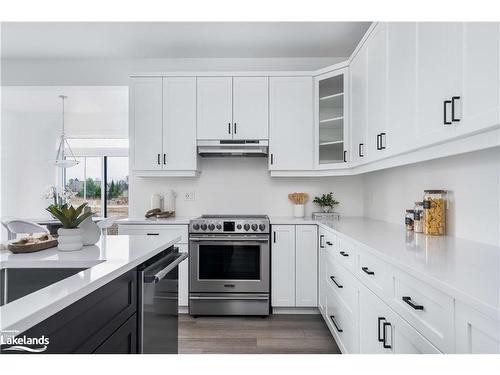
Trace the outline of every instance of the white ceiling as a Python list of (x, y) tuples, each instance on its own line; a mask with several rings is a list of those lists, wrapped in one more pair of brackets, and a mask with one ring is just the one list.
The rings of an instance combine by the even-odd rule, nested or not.
[(194, 58), (307, 57), (346, 57), (350, 55), (370, 24), (369, 22), (266, 22), (233, 23), (223, 22), (176, 22), (147, 23), (141, 22), (111, 23), (47, 23), (2, 23), (1, 37), (2, 45), (2, 58), (37, 59), (94, 58), (120, 59), (127, 58)]

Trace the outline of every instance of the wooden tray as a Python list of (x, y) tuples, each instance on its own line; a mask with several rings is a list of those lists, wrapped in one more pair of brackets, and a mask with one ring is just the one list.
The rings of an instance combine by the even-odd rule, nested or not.
[(49, 239), (49, 240), (33, 243), (21, 244), (14, 242), (7, 245), (8, 250), (15, 254), (22, 253), (30, 253), (35, 252), (54, 247), (58, 245), (57, 239)]

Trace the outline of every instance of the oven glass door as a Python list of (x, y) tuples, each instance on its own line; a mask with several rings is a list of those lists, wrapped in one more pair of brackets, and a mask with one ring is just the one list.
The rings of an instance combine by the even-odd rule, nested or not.
[(228, 240), (211, 238), (213, 239), (200, 239), (191, 241), (190, 252), (190, 292), (210, 292), (214, 293), (227, 292), (233, 293), (250, 292), (269, 292), (269, 244), (267, 238), (262, 239)]

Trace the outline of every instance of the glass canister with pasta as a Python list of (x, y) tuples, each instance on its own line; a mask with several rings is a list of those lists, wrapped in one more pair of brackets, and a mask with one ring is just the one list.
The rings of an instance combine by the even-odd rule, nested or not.
[(424, 233), (430, 235), (446, 235), (446, 212), (447, 200), (446, 196), (447, 192), (446, 190), (425, 190), (423, 199), (424, 219), (423, 217), (424, 226), (423, 224)]

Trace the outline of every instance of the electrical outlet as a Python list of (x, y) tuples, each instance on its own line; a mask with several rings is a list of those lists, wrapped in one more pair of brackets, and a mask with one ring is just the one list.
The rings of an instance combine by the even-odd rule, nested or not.
[(184, 197), (184, 201), (194, 201), (195, 199), (195, 193), (193, 192), (184, 192)]

